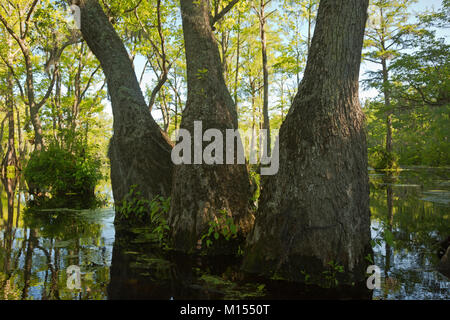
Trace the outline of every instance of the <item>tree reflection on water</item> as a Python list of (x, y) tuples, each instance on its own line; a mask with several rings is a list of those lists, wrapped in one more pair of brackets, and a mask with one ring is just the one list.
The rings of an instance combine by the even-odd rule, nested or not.
[[(301, 284), (287, 283), (277, 278), (265, 279), (245, 274), (240, 271), (241, 258), (187, 256), (159, 249), (146, 235), (146, 229), (127, 231), (113, 229), (114, 211), (108, 208), (88, 210), (60, 209), (47, 209), (25, 206), (22, 192), (13, 198), (5, 192), (1, 198), (0, 213), (0, 299), (217, 299), (310, 299), (349, 298), (374, 299), (450, 299), (449, 279), (437, 271), (439, 260), (436, 254), (439, 242), (450, 235), (450, 186), (448, 169), (419, 169), (394, 173), (370, 171), (371, 189), (372, 234), (374, 249), (373, 263), (382, 269), (382, 288), (373, 292), (367, 289), (364, 284), (357, 284), (353, 287), (319, 288)], [(79, 266), (81, 271), (81, 290), (68, 289), (66, 269), (72, 265)]]

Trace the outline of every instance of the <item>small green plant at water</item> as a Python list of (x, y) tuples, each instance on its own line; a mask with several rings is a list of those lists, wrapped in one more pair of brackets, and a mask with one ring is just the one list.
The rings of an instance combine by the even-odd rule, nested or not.
[(367, 254), (369, 255), (365, 256), (365, 260), (372, 264), (374, 264), (374, 262), (373, 258), (371, 254)]
[(238, 226), (234, 224), (233, 218), (228, 215), (226, 210), (220, 210), (217, 219), (209, 222), (209, 226), (208, 230), (201, 238), (202, 242), (204, 239), (208, 248), (212, 245), (214, 240), (219, 240), (221, 235), (227, 241), (233, 238), (233, 239), (237, 237), (238, 230)]
[(372, 227), (372, 231), (373, 230), (377, 232), (376, 236), (371, 239), (371, 244), (373, 248), (377, 246), (382, 246), (384, 242), (385, 243), (390, 246), (394, 246), (394, 235), (390, 229), (390, 227), (383, 223), (381, 227), (382, 228), (378, 228)]
[(154, 226), (153, 232), (157, 235), (157, 238), (160, 244), (167, 248), (167, 239), (168, 235), (169, 227), (166, 217), (168, 214), (170, 206), (170, 198), (165, 198), (160, 196), (153, 199), (150, 203), (150, 222), (152, 226)]
[(304, 276), (305, 284), (309, 284), (309, 281), (311, 277), (308, 273), (305, 272), (307, 271), (301, 270), (300, 273)]
[(141, 192), (135, 191), (137, 186), (133, 185), (128, 193), (117, 207), (116, 209), (119, 214), (121, 219), (127, 220), (131, 220), (134, 222), (140, 222), (151, 227), (151, 232), (155, 237), (162, 247), (167, 248), (167, 242), (169, 227), (168, 222), (166, 218), (169, 211), (171, 198), (165, 198), (161, 196), (158, 196), (151, 200), (143, 199)]
[(146, 210), (146, 207), (149, 201), (142, 199), (138, 197), (142, 194), (139, 192), (135, 192), (137, 185), (132, 185), (130, 190), (125, 196), (121, 202), (116, 208), (117, 212), (120, 214), (121, 218), (128, 219), (132, 217), (133, 215), (138, 216), (142, 216)]
[(344, 272), (344, 267), (333, 261), (329, 261), (327, 265), (328, 265), (329, 269), (322, 272), (328, 285), (331, 286), (338, 286), (339, 282), (337, 278), (337, 275)]
[(269, 278), (272, 280), (279, 281), (277, 280), (286, 281), (286, 279), (277, 271), (275, 271), (275, 273)]

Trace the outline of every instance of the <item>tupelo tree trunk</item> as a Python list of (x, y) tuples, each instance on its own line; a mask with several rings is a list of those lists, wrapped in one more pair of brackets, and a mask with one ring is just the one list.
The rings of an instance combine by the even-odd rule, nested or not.
[(81, 32), (88, 45), (100, 62), (106, 78), (111, 99), (114, 122), (113, 126), (114, 132), (109, 148), (109, 156), (111, 164), (111, 178), (113, 193), (116, 204), (118, 204), (130, 190), (133, 185), (137, 186), (135, 190), (140, 193), (144, 199), (152, 199), (158, 195), (166, 197), (170, 195), (172, 178), (171, 143), (151, 116), (140, 88), (128, 54), (121, 40), (106, 16), (97, 0), (86, 0), (81, 2)]
[[(246, 165), (207, 164), (183, 164), (175, 167), (171, 208), (169, 221), (171, 225), (171, 237), (174, 248), (181, 251), (189, 252), (196, 248), (203, 235), (208, 231), (210, 220), (220, 224), (222, 212), (226, 212), (227, 216), (232, 218), (234, 223), (243, 235), (249, 231), (253, 222), (253, 216), (249, 210), (250, 198), (250, 185)], [(185, 44), (187, 69), (188, 96), (180, 128), (188, 130), (193, 138), (194, 121), (202, 121), (203, 132), (211, 128), (219, 129), (225, 138), (225, 129), (238, 129), (237, 116), (233, 100), (225, 84), (219, 51), (212, 29), (209, 5), (207, 0), (180, 0)], [(236, 249), (234, 241), (229, 242), (213, 241), (215, 245), (209, 249), (210, 253), (230, 253)], [(201, 248), (206, 247), (204, 240)]]
[(262, 191), (254, 228), (249, 236), (242, 269), (249, 272), (270, 275), (276, 274), (288, 280), (303, 282), (306, 274), (311, 281), (319, 283), (323, 281), (325, 271), (332, 271), (335, 265), (343, 266), (346, 272), (341, 274), (360, 281), (366, 272), (361, 272), (366, 255), (370, 252), (370, 222), (367, 156), (363, 114), (361, 110), (358, 95), (358, 80), (364, 32), (367, 15), (368, 0), (321, 0), (315, 32), (312, 41), (305, 74), (287, 117), (281, 128), (279, 140), (280, 167), (277, 175), (269, 177), (263, 181)]

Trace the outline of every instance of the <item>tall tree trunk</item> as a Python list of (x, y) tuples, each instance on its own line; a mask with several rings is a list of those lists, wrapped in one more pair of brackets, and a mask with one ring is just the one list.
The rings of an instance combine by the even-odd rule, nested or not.
[(264, 94), (263, 101), (263, 129), (267, 130), (267, 137), (266, 135), (267, 143), (267, 156), (270, 156), (271, 152), (271, 142), (270, 127), (269, 110), (268, 112), (269, 104), (269, 80), (267, 52), (266, 33), (265, 29), (266, 21), (265, 11), (265, 7), (269, 1), (261, 0), (260, 3), (260, 10), (259, 14), (260, 26), (261, 48), (262, 52), (263, 80)]
[(312, 9), (313, 5), (312, 1), (310, 1), (307, 10), (308, 29), (307, 42), (307, 54), (309, 55), (310, 48), (311, 44), (311, 39), (312, 21)]
[[(175, 167), (170, 219), (172, 229), (171, 236), (174, 247), (179, 250), (188, 252), (196, 247), (203, 234), (208, 231), (210, 221), (218, 221), (222, 216), (221, 211), (232, 217), (242, 234), (248, 232), (253, 221), (253, 215), (249, 212), (250, 196), (250, 187), (246, 164), (223, 165), (219, 164), (210, 165), (202, 164), (183, 164)], [(233, 100), (225, 84), (218, 46), (213, 34), (210, 22), (210, 12), (207, 0), (181, 0), (181, 9), (185, 44), (187, 69), (188, 96), (181, 124), (181, 128), (188, 130), (193, 138), (194, 121), (202, 121), (203, 132), (212, 128), (219, 129), (225, 138), (225, 129), (238, 129), (237, 116)], [(236, 249), (231, 245), (220, 246), (222, 250), (214, 250), (210, 253), (216, 252), (228, 253)], [(235, 151), (234, 164), (237, 157)]]
[[(6, 88), (7, 91), (5, 97), (7, 110), (8, 128), (8, 137), (7, 150), (2, 162), (2, 174), (1, 178), (5, 188), (8, 200), (8, 216), (13, 217), (14, 202), (14, 198), (17, 182), (17, 159), (15, 145), (15, 131), (14, 108), (13, 76), (9, 71), (6, 78), (7, 83)], [(9, 64), (12, 65), (12, 53), (8, 50), (8, 56)], [(11, 48), (11, 40), (8, 36), (8, 48)]]
[[(10, 270), (10, 254), (14, 239), (13, 234), (14, 212), (14, 195), (16, 190), (17, 178), (17, 162), (16, 151), (14, 141), (15, 126), (14, 123), (14, 104), (13, 77), (10, 71), (6, 76), (6, 86), (5, 99), (7, 112), (6, 117), (8, 121), (8, 141), (6, 153), (2, 160), (1, 177), (2, 182), (5, 189), (8, 203), (8, 213), (5, 225), (5, 232), (4, 237), (6, 248), (5, 266), (4, 266), (6, 274), (8, 274)], [(8, 50), (8, 57), (9, 63), (11, 63), (12, 57), (11, 52)], [(3, 122), (2, 125), (0, 138), (3, 140)], [(11, 43), (10, 39), (8, 39), (9, 46)], [(8, 169), (13, 168), (13, 173)], [(1, 216), (3, 219), (3, 212), (1, 212)], [(11, 174), (15, 174), (12, 177)], [(2, 206), (4, 205), (0, 202)]]
[[(386, 147), (385, 149), (386, 153), (387, 161), (385, 165), (387, 169), (393, 168), (394, 165), (392, 155), (392, 120), (391, 99), (391, 95), (389, 83), (389, 71), (387, 63), (388, 57), (385, 55), (381, 57), (382, 72), (383, 82), (383, 91), (385, 103), (385, 107), (387, 111), (386, 120), (386, 139), (385, 143)], [(380, 33), (381, 41), (381, 48), (386, 52), (386, 39), (388, 39), (388, 32), (385, 19), (383, 7), (380, 7), (381, 27)]]
[[(385, 58), (382, 58), (382, 63), (383, 85), (383, 89), (385, 104), (385, 108), (387, 109), (386, 124), (386, 152), (389, 157), (392, 152), (392, 118), (391, 101), (390, 97), (389, 78), (389, 72), (387, 66), (387, 62)], [(392, 163), (388, 163), (388, 168), (392, 168)], [(383, 45), (384, 47), (384, 40)]]
[(224, 78), (226, 84), (228, 81), (228, 70), (227, 55), (228, 49), (229, 31), (224, 29), (221, 33), (221, 43), (220, 41), (222, 56), (222, 67)]
[(235, 108), (236, 112), (238, 118), (239, 117), (238, 108), (238, 89), (239, 77), (240, 57), (240, 49), (241, 43), (240, 39), (241, 31), (240, 22), (241, 24), (241, 13), (238, 9), (238, 18), (237, 25), (238, 23), (237, 36), (237, 42), (236, 47), (237, 45), (236, 54), (236, 68), (235, 75), (234, 96)]
[(302, 271), (311, 276), (311, 280), (320, 282), (330, 263), (344, 266), (347, 276), (364, 277), (365, 273), (360, 267), (370, 249), (370, 221), (366, 142), (364, 130), (364, 119), (358, 96), (358, 83), (362, 45), (367, 14), (368, 0), (321, 0), (317, 20), (305, 74), (288, 115), (281, 128), (279, 140), (280, 145), (279, 156), (280, 165), (278, 174), (264, 180), (254, 228), (248, 239), (248, 245), (244, 259), (244, 270), (269, 275), (276, 273), (291, 281), (304, 281)]
[(74, 88), (74, 101), (72, 105), (71, 119), (70, 124), (70, 147), (73, 147), (75, 145), (75, 141), (77, 126), (77, 119), (80, 111), (80, 107), (82, 98), (82, 89), (81, 78), (84, 67), (83, 58), (83, 48), (84, 44), (82, 42), (80, 52), (79, 50), (78, 65), (73, 82)]
[(109, 145), (109, 156), (111, 164), (111, 179), (114, 198), (118, 205), (133, 185), (137, 186), (136, 191), (141, 192), (143, 198), (151, 199), (158, 195), (169, 196), (171, 191), (172, 170), (171, 153), (171, 143), (151, 116), (139, 85), (127, 52), (121, 40), (106, 16), (97, 0), (87, 0), (80, 5), (81, 11), (81, 32), (88, 45), (100, 62), (107, 80), (108, 88), (111, 98), (114, 121), (113, 127), (114, 133)]

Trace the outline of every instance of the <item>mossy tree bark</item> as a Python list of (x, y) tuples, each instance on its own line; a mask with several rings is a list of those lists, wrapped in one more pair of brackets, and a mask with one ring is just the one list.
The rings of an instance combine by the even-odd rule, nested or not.
[[(181, 251), (189, 252), (195, 249), (203, 234), (207, 232), (210, 221), (215, 221), (220, 224), (222, 212), (226, 212), (228, 216), (233, 218), (233, 222), (243, 234), (248, 232), (253, 222), (253, 216), (249, 210), (250, 190), (249, 178), (245, 164), (236, 164), (236, 151), (233, 165), (219, 164), (208, 165), (204, 164), (183, 164), (175, 167), (170, 218), (172, 243), (175, 248)], [(214, 36), (211, 24), (212, 19), (210, 14), (209, 1), (180, 0), (186, 53), (188, 96), (180, 128), (187, 129), (194, 138), (194, 121), (202, 121), (202, 133), (211, 128), (219, 129), (226, 138), (225, 129), (238, 129), (237, 116), (233, 100), (225, 84), (218, 46)], [(230, 253), (237, 248), (226, 244), (219, 249), (210, 252)]]
[(247, 271), (269, 275), (276, 273), (287, 280), (303, 281), (306, 274), (319, 282), (324, 272), (333, 267), (329, 264), (344, 266), (345, 275), (365, 275), (359, 267), (370, 250), (370, 221), (366, 142), (364, 128), (364, 119), (358, 96), (358, 83), (364, 31), (367, 15), (368, 0), (321, 0), (315, 29), (305, 74), (287, 117), (280, 130), (280, 166), (278, 174), (263, 181), (262, 191), (254, 228), (249, 236), (243, 268)]
[(133, 185), (137, 186), (135, 190), (140, 193), (144, 199), (151, 199), (158, 195), (169, 196), (171, 191), (172, 169), (171, 155), (172, 144), (151, 116), (137, 80), (131, 61), (122, 41), (115, 31), (97, 0), (86, 0), (80, 2), (81, 16), (81, 32), (88, 45), (100, 62), (106, 78), (110, 95), (114, 120), (114, 133), (110, 143), (109, 154), (111, 165), (111, 180), (114, 198), (117, 205), (123, 199)]

